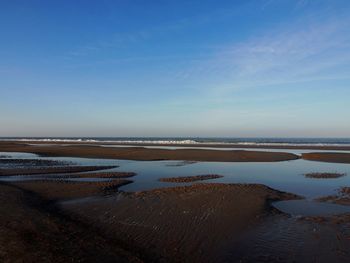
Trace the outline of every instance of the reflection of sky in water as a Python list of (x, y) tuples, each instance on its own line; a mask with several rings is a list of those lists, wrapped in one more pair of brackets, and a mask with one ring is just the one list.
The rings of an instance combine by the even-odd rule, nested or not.
[[(206, 174), (217, 174), (224, 175), (225, 177), (212, 180), (209, 182), (238, 183), (261, 183), (278, 190), (290, 192), (302, 195), (308, 197), (312, 197), (329, 194), (333, 194), (334, 190), (342, 186), (350, 185), (350, 164), (338, 164), (315, 162), (300, 160), (293, 161), (268, 163), (236, 163), (214, 162), (202, 162), (183, 166), (173, 167), (166, 166), (171, 161), (153, 162), (140, 162), (121, 164), (120, 170), (131, 170), (139, 174), (134, 179), (134, 183), (123, 187), (122, 190), (133, 191), (155, 188), (164, 186), (164, 183), (156, 181), (161, 177), (184, 176)], [(311, 172), (340, 172), (349, 174), (349, 176), (335, 179), (319, 179), (305, 178), (303, 174)]]
[[(272, 188), (297, 194), (310, 198), (333, 194), (340, 186), (350, 186), (350, 164), (341, 164), (317, 162), (302, 160), (287, 161), (283, 162), (261, 163), (214, 162), (200, 162), (179, 166), (173, 166), (182, 162), (176, 161), (141, 161), (98, 159), (60, 157), (40, 157), (30, 154), (0, 153), (0, 155), (10, 155), (14, 158), (34, 158), (71, 161), (81, 165), (118, 165), (121, 167), (111, 170), (116, 171), (137, 172), (137, 176), (130, 178), (135, 182), (119, 188), (124, 191), (137, 191), (182, 184), (167, 183), (159, 182), (158, 179), (162, 177), (169, 177), (199, 175), (204, 174), (218, 174), (223, 175), (225, 177), (206, 181), (207, 182), (234, 183), (258, 183), (266, 185)], [(335, 179), (319, 179), (305, 178), (303, 174), (311, 172), (332, 172), (347, 173), (347, 176)]]
[(36, 154), (28, 153), (12, 152), (0, 152), (0, 156), (4, 156), (17, 159), (33, 159), (37, 158), (37, 155)]
[(292, 200), (273, 202), (273, 206), (283, 212), (290, 214), (294, 216), (313, 216), (328, 215), (348, 213), (350, 212), (350, 206), (341, 205), (323, 202), (317, 202), (303, 199), (305, 200)]

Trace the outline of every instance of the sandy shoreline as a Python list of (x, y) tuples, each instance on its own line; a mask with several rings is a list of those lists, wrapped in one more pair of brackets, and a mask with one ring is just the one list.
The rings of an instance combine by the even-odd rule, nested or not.
[[(350, 153), (342, 152), (316, 152), (304, 153), (300, 156), (292, 153), (282, 152), (268, 151), (268, 149), (278, 149), (278, 147), (244, 147), (248, 150), (227, 150), (223, 151), (219, 150), (200, 149), (179, 149), (171, 150), (167, 149), (145, 148), (140, 145), (136, 147), (101, 147), (95, 143), (86, 144), (72, 143), (65, 145), (58, 143), (53, 143), (48, 145), (42, 142), (37, 143), (33, 145), (26, 144), (22, 142), (4, 141), (0, 141), (0, 151), (5, 152), (17, 152), (32, 153), (49, 157), (80, 157), (93, 158), (118, 159), (148, 161), (168, 160), (187, 161), (230, 162), (273, 162), (295, 160), (300, 158), (311, 161), (317, 161), (339, 163), (350, 163)], [(332, 147), (282, 147), (285, 149), (308, 149), (312, 152), (312, 149), (323, 150), (350, 150), (346, 148)], [(254, 151), (253, 148), (265, 148), (267, 151)]]
[[(191, 147), (201, 147), (224, 148), (231, 148), (254, 149), (279, 149), (302, 150), (329, 150), (346, 151), (350, 151), (350, 146), (315, 146), (309, 145), (311, 146), (299, 145), (256, 145), (234, 144), (207, 144), (203, 143), (199, 144), (142, 144), (140, 143), (136, 144), (126, 143), (124, 144), (119, 143), (114, 145), (123, 145), (138, 146), (142, 147), (143, 146), (165, 146), (184, 147), (182, 148)], [(96, 145), (100, 144), (102, 143), (96, 143)], [(113, 143), (109, 144), (113, 145)]]
[[(48, 249), (41, 247), (32, 242), (27, 242), (23, 240), (18, 232), (22, 229), (31, 226), (34, 239), (42, 234), (37, 230), (45, 226), (46, 222), (53, 225), (52, 220), (56, 221), (61, 209), (70, 218), (74, 218), (75, 228), (80, 229), (84, 226), (85, 230), (81, 233), (74, 232), (74, 239), (83, 242), (91, 229), (98, 229), (100, 241), (95, 245), (98, 250), (101, 245), (108, 260), (112, 254), (117, 262), (123, 262), (126, 255), (134, 261), (141, 258), (146, 262), (214, 262), (217, 252), (226, 241), (231, 238), (239, 238), (245, 229), (252, 227), (262, 219), (273, 215), (273, 209), (267, 204), (273, 200), (284, 200), (297, 198), (295, 195), (279, 192), (262, 185), (234, 184), (198, 184), (194, 186), (178, 187), (135, 193), (125, 193), (123, 198), (117, 197), (102, 198), (89, 202), (70, 202), (56, 207), (52, 201), (64, 200), (74, 197), (81, 197), (100, 192), (104, 184), (93, 184), (84, 190), (81, 184), (46, 182), (25, 182), (8, 185), (0, 184), (1, 195), (0, 204), (11, 198), (11, 208), (20, 206), (20, 210), (11, 209), (11, 216), (20, 220), (25, 218), (24, 223), (14, 231), (4, 229), (4, 224), (0, 226), (0, 231), (5, 234), (0, 237), (1, 249), (0, 258), (7, 259), (35, 259), (39, 261), (47, 257), (51, 257), (51, 248), (57, 246), (61, 247), (60, 240), (64, 238), (55, 231), (45, 231), (46, 236), (56, 235), (52, 242), (47, 242)], [(25, 193), (32, 193), (26, 198), (30, 200), (35, 195), (41, 201), (34, 207), (29, 207), (16, 197)], [(84, 249), (96, 240), (94, 239), (84, 245), (81, 252), (74, 257), (86, 262), (96, 262), (85, 260), (89, 255)], [(25, 254), (15, 255), (16, 247), (7, 245), (3, 237), (14, 242), (19, 242)], [(59, 258), (67, 258), (73, 253), (76, 246), (66, 247), (67, 251), (60, 251)], [(57, 222), (53, 229), (59, 229), (63, 234), (68, 222)], [(110, 241), (119, 240), (118, 244), (125, 244), (121, 247), (112, 242), (107, 246), (103, 245)], [(47, 201), (50, 201), (52, 213), (45, 209)], [(5, 221), (10, 215), (3, 213), (0, 218)], [(25, 215), (20, 211), (30, 209), (35, 210)], [(64, 237), (69, 244), (71, 235)], [(105, 258), (97, 252), (95, 257)], [(40, 255), (35, 254), (37, 249), (41, 250)], [(125, 247), (132, 250), (125, 251)], [(61, 262), (51, 260), (47, 262)]]
[[(92, 183), (86, 188), (87, 183), (42, 182), (24, 182), (12, 184), (0, 184), (0, 262), (98, 262), (271, 262), (329, 262), (330, 258), (338, 262), (348, 262), (349, 256), (349, 216), (307, 218), (295, 219), (279, 212), (270, 206), (271, 201), (299, 199), (297, 195), (281, 192), (259, 184), (224, 184), (208, 183), (177, 187), (159, 189), (134, 193), (108, 193), (108, 184)], [(90, 199), (73, 199), (97, 195), (101, 196)], [(302, 239), (302, 247), (297, 241)], [(68, 199), (73, 201), (62, 202)]]
[(325, 172), (323, 173), (319, 172), (315, 172), (313, 173), (307, 173), (303, 175), (307, 178), (322, 179), (334, 179), (342, 177), (348, 175), (344, 173), (335, 173)]
[(0, 142), (0, 151), (5, 152), (22, 152), (38, 154), (42, 156), (61, 157), (77, 157), (100, 158), (116, 159), (139, 160), (145, 161), (166, 160), (204, 161), (225, 162), (269, 162), (295, 160), (300, 158), (299, 156), (291, 153), (255, 151), (244, 151), (240, 150), (226, 151), (215, 150), (193, 149), (180, 149), (176, 150), (156, 149), (150, 149), (139, 147), (130, 147), (112, 148), (93, 146), (71, 145), (67, 146), (53, 145), (42, 147), (43, 146), (27, 145), (22, 143), (10, 142)]
[(68, 174), (82, 172), (98, 171), (99, 170), (110, 169), (118, 167), (119, 166), (62, 166), (64, 167), (58, 166), (60, 167), (52, 167), (24, 168), (10, 168), (0, 169), (0, 176), (5, 176), (26, 175), (31, 175), (52, 174)]
[(132, 182), (131, 180), (121, 179), (112, 179), (106, 182), (74, 182), (62, 180), (55, 180), (57, 181), (47, 180), (44, 179), (42, 180), (24, 181), (14, 182), (10, 184), (21, 189), (39, 194), (43, 199), (51, 201), (55, 201), (71, 199), (76, 199), (88, 197), (93, 196), (98, 196), (106, 194), (117, 191), (119, 187)]
[[(271, 202), (300, 199), (297, 195), (279, 191), (260, 184), (196, 183), (192, 185), (171, 187), (139, 192), (121, 192), (118, 188), (133, 181), (133, 176), (137, 176), (131, 169), (125, 172), (115, 171), (98, 171), (82, 173), (79, 169), (98, 169), (93, 166), (85, 166), (69, 171), (73, 166), (60, 166), (61, 172), (64, 168), (68, 173), (57, 175), (47, 175), (39, 179), (28, 181), (14, 181), (10, 183), (0, 183), (0, 262), (98, 262), (273, 262), (277, 261), (282, 262), (328, 262), (331, 258), (338, 262), (348, 262), (350, 241), (349, 216), (344, 216), (328, 219), (324, 217), (297, 219), (282, 213), (271, 206)], [(24, 161), (34, 166), (23, 168), (45, 172), (58, 168), (50, 165), (58, 164), (41, 160), (34, 162)], [(329, 197), (323, 201), (348, 203), (348, 189), (344, 189), (340, 197)], [(76, 146), (79, 150), (73, 154), (99, 154), (90, 150), (101, 148), (92, 146)], [(177, 180), (209, 179), (216, 174), (169, 178)], [(54, 146), (49, 154), (61, 154), (67, 151), (72, 151), (72, 147)], [(74, 181), (78, 179), (108, 179), (104, 181)], [(247, 153), (239, 151), (241, 159)], [(24, 146), (31, 152), (33, 147)], [(299, 246), (297, 240), (301, 240), (303, 245)]]
[(24, 145), (30, 144), (47, 145), (74, 145), (97, 146), (101, 145), (128, 146), (138, 147), (151, 146), (167, 146), (171, 147), (192, 148), (198, 147), (221, 148), (233, 148), (256, 149), (279, 149), (302, 150), (325, 150), (346, 151), (350, 151), (350, 146), (332, 145), (327, 146), (325, 145), (290, 145), (286, 144), (274, 145), (270, 144), (258, 145), (243, 144), (231, 143), (190, 143), (186, 144), (172, 143), (134, 143), (128, 142), (124, 143), (120, 142), (107, 142), (109, 141), (91, 142), (87, 141), (82, 142), (72, 141), (68, 142), (52, 141), (47, 142), (43, 141), (16, 141), (12, 140), (8, 141), (4, 140), (0, 141), (0, 145), (3, 143), (16, 143)]
[(335, 153), (327, 152), (323, 152), (321, 153), (306, 153), (302, 154), (302, 158), (306, 160), (315, 161), (329, 162), (336, 163), (350, 163), (350, 154), (348, 153)]
[(118, 240), (104, 237), (98, 230), (93, 228), (78, 220), (71, 217), (62, 211), (54, 204), (43, 198), (37, 193), (19, 188), (15, 186), (1, 183), (0, 186), (0, 262), (56, 262), (60, 263), (75, 262), (144, 262), (139, 259), (137, 251), (129, 251), (129, 247)]
[(160, 178), (159, 181), (164, 182), (165, 182), (184, 183), (200, 181), (214, 179), (216, 179), (224, 177), (225, 176), (214, 174), (207, 174), (209, 175), (204, 175), (188, 176), (170, 177)]
[(328, 196), (321, 197), (316, 199), (317, 201), (324, 202), (329, 202), (337, 204), (346, 205), (350, 205), (350, 187), (343, 187), (339, 189), (338, 190), (337, 194)]

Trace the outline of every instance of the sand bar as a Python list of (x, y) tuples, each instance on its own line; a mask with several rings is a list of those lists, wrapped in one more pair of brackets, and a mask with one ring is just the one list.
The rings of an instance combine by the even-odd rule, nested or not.
[(174, 177), (160, 178), (159, 181), (164, 182), (185, 183), (188, 182), (193, 182), (205, 180), (221, 178), (225, 176), (213, 174), (207, 174), (209, 175), (204, 175), (186, 176)]
[(111, 169), (119, 166), (64, 166), (62, 167), (44, 167), (34, 168), (36, 167), (30, 168), (16, 168), (4, 169), (0, 169), (0, 176), (26, 175), (34, 175), (49, 174), (70, 173), (86, 172), (91, 171), (95, 171), (107, 169)]
[(303, 175), (307, 178), (322, 179), (334, 179), (342, 177), (347, 175), (344, 173), (334, 173), (326, 172), (322, 173), (318, 172), (313, 172), (315, 173), (308, 173)]
[(350, 163), (350, 153), (337, 153), (327, 152), (324, 152), (320, 153), (306, 153), (302, 154), (302, 158), (306, 160), (315, 161), (329, 162), (336, 163)]
[(109, 145), (134, 146), (138, 147), (149, 146), (172, 146), (184, 148), (189, 147), (202, 147), (225, 148), (231, 148), (262, 149), (274, 149), (315, 150), (327, 150), (346, 151), (350, 151), (350, 145), (317, 145), (309, 144), (311, 145), (302, 144), (298, 145), (278, 143), (274, 144), (273, 143), (267, 144), (251, 144), (229, 143), (188, 143), (184, 144), (174, 143), (143, 143), (121, 142), (109, 142), (103, 141), (95, 142), (83, 141), (85, 142), (72, 141), (68, 142), (52, 141), (48, 142), (42, 141), (16, 141), (12, 140), (8, 141), (3, 140), (5, 141), (0, 141), (0, 143), (10, 144), (14, 142), (25, 145), (28, 144), (47, 146), (54, 145), (82, 145), (86, 146), (93, 145), (97, 146), (102, 145)]
[(294, 160), (299, 159), (299, 156), (291, 153), (275, 152), (231, 150), (233, 151), (208, 150), (200, 149), (179, 149), (175, 150), (159, 149), (150, 149), (139, 147), (130, 147), (112, 148), (84, 145), (74, 145), (64, 146), (56, 145), (43, 147), (14, 142), (0, 142), (0, 151), (5, 152), (19, 152), (34, 153), (43, 156), (48, 156), (53, 157), (57, 156), (62, 157), (77, 157), (100, 158), (116, 159), (139, 160), (147, 161), (164, 160), (206, 161), (227, 162), (270, 162)]

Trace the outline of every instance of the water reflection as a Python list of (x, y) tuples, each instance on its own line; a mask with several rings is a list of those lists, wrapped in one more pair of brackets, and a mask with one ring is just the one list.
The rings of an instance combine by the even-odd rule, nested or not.
[(288, 201), (284, 201), (274, 202), (272, 205), (279, 210), (285, 213), (295, 216), (326, 216), (339, 214), (350, 213), (350, 206), (341, 205), (329, 203), (320, 202), (308, 200), (290, 200)]
[[(263, 184), (278, 190), (289, 192), (303, 196), (307, 198), (313, 198), (328, 195), (335, 194), (337, 189), (343, 186), (350, 186), (350, 164), (339, 164), (308, 161), (303, 159), (282, 162), (256, 163), (222, 162), (204, 162), (188, 163), (184, 165), (178, 165), (179, 161), (139, 161), (83, 158), (59, 157), (39, 157), (33, 154), (13, 153), (0, 153), (13, 156), (11, 158), (36, 158), (54, 160), (70, 161), (80, 165), (119, 165), (119, 167), (108, 171), (136, 172), (138, 175), (131, 179), (134, 183), (119, 188), (124, 191), (137, 191), (148, 190), (156, 188), (172, 186), (181, 184), (158, 182), (159, 178), (165, 177), (188, 176), (195, 175), (216, 174), (223, 175), (224, 177), (207, 181), (207, 182), (228, 183), (254, 183)], [(349, 176), (333, 179), (321, 179), (305, 178), (304, 174), (313, 172), (330, 172), (345, 173)], [(0, 180), (6, 180), (3, 176)]]

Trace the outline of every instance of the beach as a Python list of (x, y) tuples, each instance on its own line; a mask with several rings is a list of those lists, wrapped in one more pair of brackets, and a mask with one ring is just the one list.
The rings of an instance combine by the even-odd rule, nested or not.
[(316, 1), (305, 0), (177, 1), (37, 1), (0, 1), (1, 37), (0, 48), (0, 263), (113, 263), (350, 263), (350, 124), (349, 120), (350, 76), (350, 0)]
[[(100, 260), (111, 262), (122, 259), (126, 262), (143, 262), (160, 262), (164, 260), (171, 262), (213, 262), (215, 253), (226, 240), (239, 235), (243, 230), (252, 226), (263, 217), (270, 216), (272, 212), (266, 205), (269, 200), (284, 200), (297, 197), (293, 195), (277, 192), (260, 185), (230, 185), (202, 184), (197, 186), (127, 194), (118, 200), (114, 197), (93, 200), (89, 202), (71, 202), (55, 205), (51, 200), (64, 200), (91, 195), (89, 188), (72, 195), (71, 184), (36, 182), (32, 183), (17, 183), (11, 186), (1, 184), (1, 235), (0, 239), (1, 247), (0, 257), (4, 262), (33, 260), (53, 262), (63, 262), (69, 258), (76, 258), (83, 262), (94, 262)], [(91, 253), (86, 253), (90, 246), (96, 246)], [(85, 185), (72, 185), (81, 190)], [(74, 229), (70, 236), (65, 233)], [(95, 187), (95, 193), (99, 192), (99, 187)], [(79, 246), (80, 252), (76, 252)]]
[[(343, 163), (350, 163), (350, 153), (346, 152), (342, 153), (331, 151), (349, 151), (350, 147), (339, 146), (298, 146), (265, 146), (247, 147), (247, 151), (241, 150), (231, 150), (227, 151), (202, 149), (179, 149), (171, 150), (159, 148), (145, 148), (140, 145), (136, 147), (127, 147), (129, 145), (122, 145), (126, 147), (103, 147), (96, 143), (90, 144), (72, 143), (74, 144), (63, 145), (60, 143), (47, 144), (40, 142), (35, 144), (9, 141), (0, 141), (1, 152), (19, 152), (34, 153), (43, 156), (55, 156), (97, 158), (136, 160), (148, 161), (167, 160), (227, 162), (272, 162), (293, 160), (303, 158), (307, 160)], [(311, 152), (304, 153), (300, 156), (292, 153), (275, 151), (254, 151), (254, 149), (292, 149), (307, 150)], [(316, 150), (330, 151), (323, 153), (313, 153), (312, 150)], [(192, 147), (203, 147), (196, 145), (192, 145)], [(190, 147), (188, 144), (186, 147)]]
[[(236, 166), (242, 178), (251, 178), (251, 174), (244, 169), (255, 171), (255, 178), (266, 178), (263, 166), (271, 173), (270, 167), (279, 167), (288, 174), (285, 165), (298, 167), (298, 162), (319, 168), (312, 172), (296, 175), (294, 180), (303, 180), (307, 193), (322, 180), (348, 180), (346, 171), (337, 173), (328, 169), (324, 171), (320, 167), (347, 167), (348, 152), (311, 152), (300, 155), (284, 151), (254, 150), (163, 149), (136, 147), (103, 147), (96, 145), (27, 144), (22, 142), (2, 141), (0, 145), (0, 223), (0, 262), (98, 262), (263, 262), (330, 262), (348, 262), (350, 254), (347, 248), (350, 247), (350, 223), (348, 214), (323, 215), (321, 210), (312, 216), (306, 214), (294, 215), (276, 208), (273, 203), (305, 200), (304, 192), (295, 192), (293, 187), (283, 191), (260, 183), (245, 182), (225, 183), (230, 177), (228, 173), (236, 174), (231, 169)], [(311, 202), (349, 206), (348, 188), (342, 188), (337, 196), (325, 194)], [(278, 181), (286, 176), (282, 172), (273, 177)], [(137, 182), (141, 190), (130, 191), (131, 187)], [(152, 173), (158, 173), (153, 181), (148, 181)], [(150, 190), (142, 185), (154, 184)], [(264, 182), (270, 184), (269, 176)], [(233, 167), (227, 170), (218, 167)]]
[(14, 142), (0, 142), (1, 151), (6, 152), (21, 152), (34, 153), (43, 156), (62, 156), (77, 157), (100, 158), (139, 160), (167, 160), (210, 161), (233, 162), (268, 162), (292, 160), (300, 158), (295, 154), (279, 152), (249, 151), (236, 150), (228, 151), (193, 149), (180, 149), (176, 150), (158, 149), (152, 149), (140, 147), (101, 147), (97, 145), (82, 145), (76, 144), (65, 146), (58, 144), (44, 146)]

